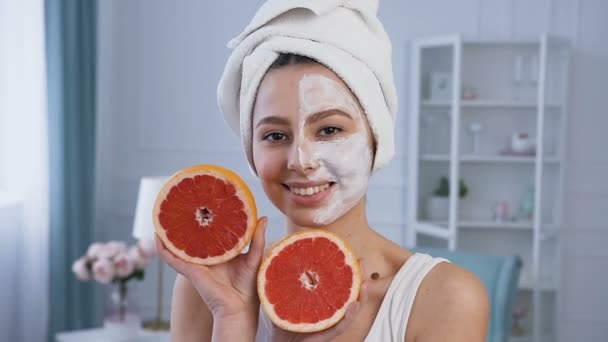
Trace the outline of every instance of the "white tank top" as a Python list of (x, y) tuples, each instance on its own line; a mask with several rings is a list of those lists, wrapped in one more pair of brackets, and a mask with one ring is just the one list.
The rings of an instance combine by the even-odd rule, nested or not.
[[(392, 281), (382, 302), (376, 317), (364, 342), (403, 342), (405, 339), (406, 329), (409, 319), (410, 314), (419, 286), (424, 278), (437, 263), (450, 261), (442, 258), (434, 258), (429, 255), (420, 253), (416, 253), (409, 258), (403, 265), (397, 273)], [(267, 342), (271, 341), (271, 334), (272, 326), (265, 314), (261, 310), (258, 330), (256, 338), (256, 342)]]
[(406, 329), (411, 311), (419, 286), (424, 278), (437, 263), (450, 261), (442, 258), (434, 258), (429, 255), (420, 253), (416, 253), (408, 259), (397, 273), (389, 286), (376, 317), (365, 340), (367, 342), (403, 342), (405, 339)]

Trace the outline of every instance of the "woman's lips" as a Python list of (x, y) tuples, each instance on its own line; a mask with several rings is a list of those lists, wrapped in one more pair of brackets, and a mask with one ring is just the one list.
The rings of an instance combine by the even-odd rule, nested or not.
[(284, 186), (287, 193), (287, 197), (293, 202), (299, 205), (308, 206), (313, 206), (318, 204), (324, 201), (334, 190), (336, 183), (332, 182), (329, 182), (322, 185), (311, 186), (305, 187), (290, 187), (286, 185)]

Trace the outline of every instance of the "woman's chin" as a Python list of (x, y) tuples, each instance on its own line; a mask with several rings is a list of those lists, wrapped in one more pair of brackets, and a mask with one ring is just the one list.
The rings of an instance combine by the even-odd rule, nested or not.
[(308, 210), (299, 210), (296, 212), (286, 213), (287, 218), (296, 226), (302, 228), (323, 228), (333, 222), (332, 220), (321, 220), (315, 213)]

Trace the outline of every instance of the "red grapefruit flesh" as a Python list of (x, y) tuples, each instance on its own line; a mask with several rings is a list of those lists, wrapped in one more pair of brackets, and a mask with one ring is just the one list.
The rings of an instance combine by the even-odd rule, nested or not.
[(217, 165), (201, 164), (184, 169), (173, 175), (160, 190), (154, 206), (153, 219), (156, 233), (166, 247), (176, 256), (186, 261), (199, 264), (209, 265), (221, 263), (238, 256), (251, 240), (257, 220), (257, 211), (253, 195), (245, 183), (236, 173)]
[(358, 299), (362, 279), (358, 261), (345, 242), (335, 235), (325, 230), (315, 229), (308, 229), (288, 236), (275, 245), (263, 260), (258, 275), (258, 290), (260, 301), (267, 315), (273, 323), (283, 329), (295, 332), (314, 332), (324, 330), (338, 323), (344, 316), (348, 305)]

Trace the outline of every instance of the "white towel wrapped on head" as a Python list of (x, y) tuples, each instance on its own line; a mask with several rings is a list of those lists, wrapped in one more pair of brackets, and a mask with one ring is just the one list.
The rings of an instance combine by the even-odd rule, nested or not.
[(268, 69), (281, 53), (297, 54), (314, 59), (332, 70), (347, 84), (360, 103), (365, 112), (376, 142), (376, 147), (373, 172), (383, 167), (394, 155), (394, 117), (397, 110), (397, 99), (392, 70), (391, 42), (376, 14), (379, 0), (268, 0), (258, 11), (250, 23), (241, 34), (229, 42), (228, 47), (233, 48), (218, 87), (218, 103), (227, 123), (240, 137), (251, 168), (255, 172), (252, 154), (252, 112), (258, 87)]

